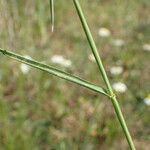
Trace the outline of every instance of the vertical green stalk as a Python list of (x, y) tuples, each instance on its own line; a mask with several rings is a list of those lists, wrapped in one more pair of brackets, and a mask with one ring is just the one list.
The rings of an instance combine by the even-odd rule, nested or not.
[(50, 10), (51, 18), (52, 32), (54, 31), (54, 22), (55, 18), (54, 11), (54, 0), (49, 0), (50, 4)]
[(91, 48), (94, 56), (96, 60), (98, 67), (101, 73), (103, 79), (108, 89), (110, 96), (110, 98), (112, 102), (117, 116), (122, 128), (125, 135), (128, 143), (131, 150), (135, 150), (135, 147), (129, 131), (128, 129), (125, 121), (121, 110), (119, 104), (113, 91), (110, 83), (105, 70), (101, 59), (98, 52), (97, 48), (91, 33), (86, 20), (83, 13), (82, 9), (78, 0), (73, 0), (75, 6), (81, 22), (85, 33)]

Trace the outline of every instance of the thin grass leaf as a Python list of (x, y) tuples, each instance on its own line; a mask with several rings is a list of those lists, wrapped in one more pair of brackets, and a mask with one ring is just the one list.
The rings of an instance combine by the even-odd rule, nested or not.
[(50, 7), (51, 20), (52, 32), (54, 31), (54, 26), (55, 16), (54, 12), (55, 14), (54, 9), (54, 0), (49, 0), (50, 6)]
[(47, 65), (34, 60), (29, 59), (17, 54), (7, 50), (1, 49), (0, 50), (1, 53), (14, 59), (21, 62), (33, 67), (41, 70), (45, 72), (49, 73), (58, 77), (72, 82), (87, 88), (96, 92), (98, 92), (107, 96), (109, 96), (106, 91), (106, 90), (98, 86), (93, 84), (88, 81), (82, 79), (78, 77), (65, 72), (51, 66), (49, 66)]

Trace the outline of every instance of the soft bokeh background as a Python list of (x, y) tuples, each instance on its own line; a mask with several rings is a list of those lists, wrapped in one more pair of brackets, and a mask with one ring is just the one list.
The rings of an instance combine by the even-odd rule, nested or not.
[[(129, 150), (128, 146), (117, 119), (110, 101), (102, 95), (101, 95), (42, 72), (35, 69), (29, 68), (24, 72), (20, 63), (0, 55), (0, 150), (52, 150), (65, 150), (69, 149), (76, 150), (105, 150)], [(129, 128), (132, 134), (137, 149), (142, 150), (149, 150), (150, 146), (150, 107), (143, 101), (150, 93), (150, 53), (148, 49), (148, 44), (150, 44), (150, 0), (82, 0), (81, 3), (103, 61), (112, 84), (116, 82), (121, 82), (125, 84), (127, 88), (122, 94), (116, 91), (122, 109)], [(57, 67), (82, 77), (100, 85), (104, 85), (100, 76), (96, 63), (89, 59), (89, 54), (91, 57), (91, 52), (73, 4), (72, 0), (57, 0), (55, 6), (55, 32), (51, 33), (50, 15), (49, 4), (48, 0), (0, 0), (0, 47), (11, 50), (20, 54), (29, 56), (40, 61), (44, 61), (48, 64), (54, 65), (51, 60), (54, 55), (60, 55), (72, 62), (71, 66), (65, 67), (57, 64)], [(114, 66), (119, 66), (123, 68), (123, 72), (118, 75), (111, 74), (110, 70)], [(106, 38), (99, 33), (101, 28), (105, 28), (109, 33)], [(120, 45), (116, 44), (116, 39), (122, 41)]]

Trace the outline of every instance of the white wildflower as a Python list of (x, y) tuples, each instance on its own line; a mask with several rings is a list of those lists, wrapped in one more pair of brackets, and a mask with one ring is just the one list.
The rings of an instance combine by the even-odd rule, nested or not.
[(113, 75), (121, 75), (119, 74), (123, 73), (123, 67), (119, 66), (114, 66), (110, 68), (110, 73)]
[(125, 41), (121, 39), (116, 39), (114, 40), (113, 41), (113, 45), (117, 47), (120, 47), (124, 45), (125, 43)]
[(120, 82), (117, 82), (112, 85), (113, 89), (117, 92), (123, 93), (126, 92), (127, 88), (127, 87), (124, 83)]
[(70, 67), (72, 64), (73, 63), (69, 60), (64, 58), (63, 56), (59, 55), (54, 55), (54, 57), (53, 55), (51, 59), (52, 63), (61, 65), (65, 67)]
[[(30, 66), (23, 63), (21, 63), (20, 68), (23, 74), (27, 74), (30, 70)], [(33, 59), (29, 56), (27, 55), (23, 56), (28, 59)]]
[(28, 65), (21, 63), (20, 68), (23, 74), (27, 74), (29, 72), (30, 68)]
[(143, 46), (143, 50), (148, 51), (150, 51), (150, 44), (144, 44)]
[(52, 62), (57, 64), (61, 64), (64, 60), (63, 56), (59, 55), (55, 55), (53, 56), (52, 56), (51, 60)]
[(90, 53), (88, 57), (90, 61), (95, 62), (96, 61), (94, 56), (91, 52), (91, 55)]
[(150, 106), (150, 95), (149, 95), (144, 99), (144, 103), (149, 106)]
[(109, 37), (111, 34), (110, 30), (109, 30), (106, 28), (100, 28), (98, 32), (99, 36), (104, 37)]
[(65, 60), (63, 64), (65, 67), (70, 67), (72, 64), (71, 60)]

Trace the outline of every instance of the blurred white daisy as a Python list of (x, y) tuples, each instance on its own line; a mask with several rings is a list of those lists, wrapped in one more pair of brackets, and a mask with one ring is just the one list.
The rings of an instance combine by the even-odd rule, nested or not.
[(127, 91), (127, 87), (124, 83), (120, 82), (116, 82), (115, 84), (114, 82), (112, 86), (113, 88), (116, 92), (123, 93)]
[(150, 106), (150, 94), (144, 99), (144, 103), (149, 106)]
[[(21, 63), (20, 68), (23, 74), (27, 74), (30, 70), (30, 66), (23, 63)], [(29, 56), (27, 55), (23, 56), (28, 59), (33, 59)]]
[(125, 43), (125, 41), (121, 39), (116, 39), (114, 40), (113, 41), (113, 45), (117, 47), (120, 47), (124, 45)]
[(70, 60), (66, 59), (61, 55), (54, 55), (54, 57), (53, 55), (51, 59), (52, 63), (62, 65), (60, 66), (69, 67), (73, 64), (72, 63)]
[(110, 73), (113, 75), (121, 75), (119, 74), (123, 73), (123, 67), (119, 66), (114, 66), (110, 68)]
[(106, 28), (102, 28), (104, 27), (100, 28), (98, 32), (99, 36), (104, 37), (109, 37), (111, 34), (110, 30)]
[(23, 74), (27, 74), (29, 72), (30, 68), (28, 65), (21, 63), (20, 68)]
[(90, 53), (88, 57), (91, 62), (95, 62), (96, 61), (94, 56), (91, 52), (91, 55)]
[(143, 46), (143, 50), (148, 51), (150, 51), (150, 44), (144, 44)]

